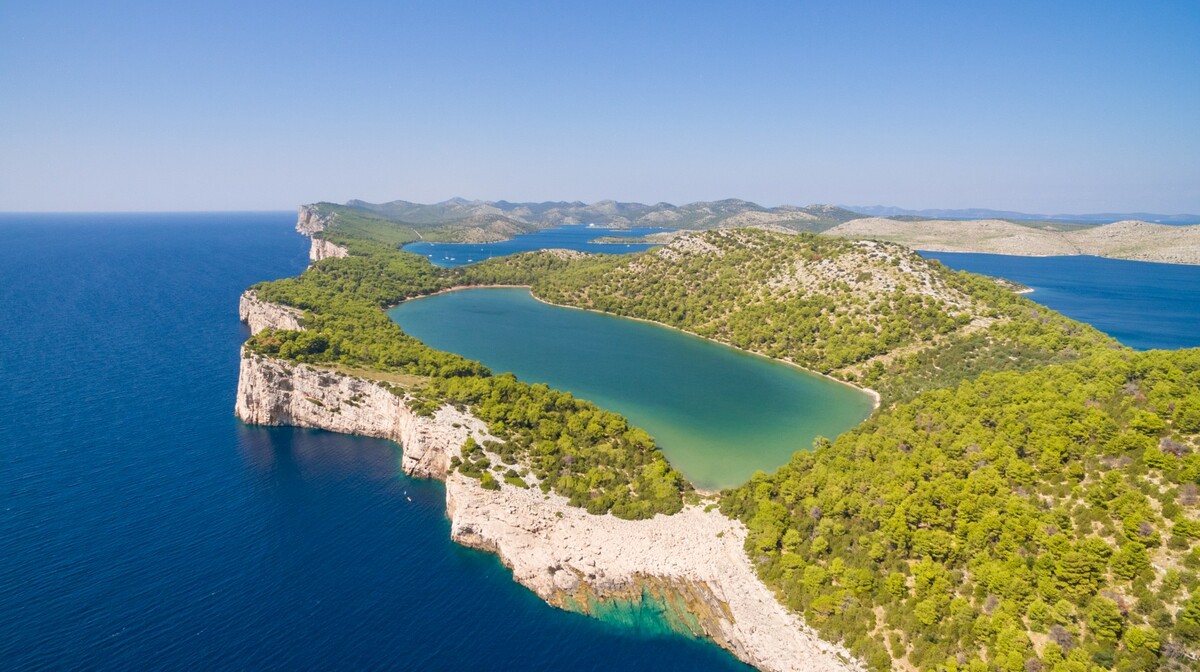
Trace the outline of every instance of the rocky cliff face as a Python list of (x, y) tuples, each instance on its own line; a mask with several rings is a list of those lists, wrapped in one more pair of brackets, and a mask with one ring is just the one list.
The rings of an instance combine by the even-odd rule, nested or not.
[(296, 230), (303, 235), (310, 236), (323, 230), (328, 222), (327, 218), (322, 215), (317, 205), (313, 204), (311, 205), (304, 205), (299, 208)]
[(341, 258), (348, 257), (349, 253), (347, 249), (317, 237), (312, 237), (309, 254), (310, 261), (317, 261), (327, 258)]
[(300, 321), (303, 313), (297, 309), (260, 300), (254, 290), (248, 290), (242, 294), (239, 303), (239, 319), (248, 325), (252, 333), (256, 334), (264, 329), (289, 330), (303, 330)]
[(431, 417), (423, 417), (411, 412), (402, 393), (377, 383), (327, 370), (275, 360), (243, 352), (235, 411), (239, 418), (250, 424), (300, 426), (393, 440), (403, 445), (402, 468), (407, 474), (423, 477), (444, 478), (449, 468), (450, 457), (456, 454), (469, 435), (481, 441), (489, 437), (482, 422), (449, 406), (442, 408)]
[(311, 239), (309, 257), (312, 262), (327, 258), (344, 258), (349, 254), (347, 249), (322, 239), (319, 235), (329, 223), (329, 219), (321, 213), (316, 205), (306, 205), (299, 208), (296, 230)]
[[(590, 613), (613, 601), (640, 604), (649, 597), (666, 606), (668, 620), (695, 635), (711, 638), (741, 659), (763, 670), (843, 670), (860, 668), (841, 647), (821, 641), (759, 581), (743, 549), (747, 531), (741, 523), (698, 507), (646, 521), (623, 521), (610, 516), (593, 516), (556, 495), (506, 484), (496, 491), (483, 490), (478, 481), (449, 471), (450, 461), (470, 435), (481, 441), (491, 438), (483, 421), (447, 405), (428, 418), (409, 409), (403, 389), (330, 370), (285, 362), (243, 352), (236, 404), (237, 417), (251, 424), (303, 426), (394, 440), (403, 447), (402, 470), (411, 475), (445, 479), (452, 538), (459, 543), (498, 554), (515, 579), (555, 606)], [(263, 302), (248, 292), (242, 303), (242, 318), (255, 330), (280, 326), (295, 318), (287, 308)]]

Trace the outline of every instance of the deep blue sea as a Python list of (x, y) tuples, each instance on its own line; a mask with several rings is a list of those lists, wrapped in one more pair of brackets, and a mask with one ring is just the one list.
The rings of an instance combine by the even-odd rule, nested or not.
[(520, 235), (505, 241), (482, 244), (443, 243), (419, 242), (406, 245), (404, 250), (424, 255), (435, 265), (445, 267), (457, 267), (495, 257), (535, 250), (561, 248), (596, 253), (625, 253), (645, 250), (654, 245), (643, 243), (594, 243), (590, 241), (600, 237), (637, 237), (668, 230), (659, 228), (639, 228), (615, 229), (578, 225), (548, 229)]
[(1200, 346), (1200, 266), (1151, 263), (1086, 256), (1028, 257), (967, 253), (921, 252), (923, 256), (938, 259), (952, 268), (1011, 279), (1034, 289), (1027, 297), (1077, 320), (1089, 323), (1135, 349), (1174, 349)]
[(440, 483), (407, 479), (398, 470), (398, 447), (393, 443), (308, 430), (242, 426), (233, 415), (239, 345), (248, 334), (237, 320), (237, 296), (258, 280), (294, 275), (305, 268), (307, 241), (293, 232), (294, 213), (267, 214), (79, 215), (0, 216), (0, 657), (0, 669), (407, 670), (733, 670), (746, 668), (715, 646), (678, 637), (655, 636), (552, 609), (519, 585), (493, 556), (450, 543)]

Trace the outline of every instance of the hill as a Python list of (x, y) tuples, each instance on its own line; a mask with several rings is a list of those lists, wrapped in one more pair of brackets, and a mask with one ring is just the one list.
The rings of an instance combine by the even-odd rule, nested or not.
[(974, 252), (1028, 256), (1087, 255), (1166, 263), (1200, 264), (1200, 225), (1175, 226), (1136, 221), (1122, 221), (1093, 227), (1065, 230), (1050, 225), (1036, 226), (996, 219), (974, 220), (901, 220), (873, 217), (853, 220), (831, 228), (826, 233), (834, 236), (892, 241), (920, 250), (959, 252)]
[(546, 252), (496, 259), (458, 270), (466, 283), (529, 283), (538, 297), (553, 302), (655, 321), (879, 390), (886, 402), (910, 398), (922, 390), (949, 385), (985, 370), (1021, 369), (1068, 360), (1097, 347), (1116, 347), (1115, 342), (1097, 331), (1013, 294), (1010, 289), (982, 276), (952, 271), (899, 245), (869, 241), (857, 242), (809, 234), (786, 234), (750, 229), (707, 231), (681, 236), (670, 244), (639, 255), (603, 256), (573, 255), (567, 258)]
[(664, 203), (650, 205), (607, 200), (594, 203), (570, 202), (516, 203), (504, 201), (470, 201), (457, 198), (434, 204), (423, 204), (401, 201), (375, 204), (353, 199), (344, 205), (320, 203), (304, 207), (318, 210), (327, 230), (340, 232), (344, 237), (365, 238), (391, 245), (417, 241), (469, 242), (476, 243), (503, 240), (518, 234), (557, 226), (587, 224), (616, 228), (645, 227), (689, 230), (753, 226), (765, 226), (797, 231), (820, 231), (859, 217), (858, 213), (827, 205), (765, 207), (738, 199), (691, 203), (680, 206)]

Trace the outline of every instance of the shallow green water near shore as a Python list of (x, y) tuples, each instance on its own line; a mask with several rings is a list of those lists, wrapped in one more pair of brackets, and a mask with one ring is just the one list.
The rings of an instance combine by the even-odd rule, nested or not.
[(862, 392), (799, 369), (656, 325), (539, 303), (525, 289), (491, 288), (459, 291), (411, 301), (391, 310), (390, 315), (409, 333), (432, 346), (480, 361), (497, 372), (512, 372), (525, 382), (543, 382), (622, 414), (652, 434), (670, 461), (699, 488), (712, 489), (736, 486), (746, 481), (756, 470), (770, 471), (785, 463), (796, 450), (810, 448), (817, 435), (832, 438), (862, 421), (871, 412), (872, 400)]

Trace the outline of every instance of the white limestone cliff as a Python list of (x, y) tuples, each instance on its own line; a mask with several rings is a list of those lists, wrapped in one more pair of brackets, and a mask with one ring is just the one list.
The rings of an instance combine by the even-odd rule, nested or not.
[(303, 315), (302, 311), (295, 308), (267, 302), (260, 300), (254, 290), (247, 290), (241, 295), (239, 303), (239, 319), (248, 325), (253, 334), (268, 328), (279, 330), (303, 330), (300, 321)]
[(327, 258), (343, 258), (348, 256), (349, 252), (346, 248), (325, 240), (318, 235), (324, 230), (328, 223), (328, 218), (322, 215), (316, 205), (303, 205), (299, 210), (296, 228), (298, 232), (310, 238), (311, 242), (309, 254), (310, 261), (317, 261)]

